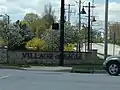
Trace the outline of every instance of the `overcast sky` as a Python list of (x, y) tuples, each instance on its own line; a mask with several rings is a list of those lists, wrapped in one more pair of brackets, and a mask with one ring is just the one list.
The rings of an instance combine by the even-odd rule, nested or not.
[[(42, 13), (44, 9), (44, 5), (50, 3), (52, 4), (54, 9), (55, 9), (56, 12), (55, 12), (58, 17), (59, 17), (60, 1), (61, 0), (0, 0), (0, 13), (3, 14), (8, 13), (6, 14), (10, 15), (12, 21), (14, 21), (18, 19), (23, 19), (23, 18), (26, 13), (30, 13), (31, 12), (36, 13), (40, 15), (42, 15)], [(110, 0), (109, 3), (109, 20), (112, 21), (120, 21), (120, 17), (119, 19), (120, 13), (120, 0)], [(94, 12), (94, 14), (98, 20), (104, 20), (104, 6), (105, 0), (95, 0), (96, 9), (95, 7)], [(75, 6), (70, 8), (74, 11), (75, 9), (76, 11), (76, 13), (71, 15), (71, 20), (75, 22), (76, 22), (78, 18), (77, 19), (78, 8), (77, 4), (74, 2), (78, 0), (65, 0), (66, 5), (67, 4), (71, 3), (69, 4), (75, 4)], [(83, 4), (86, 5), (88, 1), (91, 1), (92, 3), (92, 0), (81, 0), (86, 2)], [(66, 7), (67, 9), (67, 6)]]

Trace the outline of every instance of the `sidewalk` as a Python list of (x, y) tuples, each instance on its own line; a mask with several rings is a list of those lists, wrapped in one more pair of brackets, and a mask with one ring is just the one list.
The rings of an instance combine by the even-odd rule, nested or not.
[(65, 72), (63, 71), (67, 72), (65, 71), (70, 72), (72, 69), (72, 67), (51, 67), (39, 66), (32, 66), (29, 68), (24, 68), (25, 70), (32, 71), (57, 71), (55, 72), (60, 71)]

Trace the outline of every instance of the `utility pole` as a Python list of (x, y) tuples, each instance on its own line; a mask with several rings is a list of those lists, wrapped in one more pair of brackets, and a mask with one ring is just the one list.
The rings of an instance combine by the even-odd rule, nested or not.
[[(81, 13), (82, 15), (81, 10), (81, 2), (82, 4), (81, 0), (78, 1), (80, 2), (75, 1), (77, 4), (78, 2), (79, 11), (78, 16), (79, 14), (79, 20), (78, 29), (78, 33), (80, 33), (81, 27)], [(80, 52), (81, 51), (80, 48), (80, 42), (78, 42), (77, 47), (77, 51)], [(84, 2), (83, 1), (83, 3), (84, 3)]]
[(70, 4), (68, 4), (68, 23), (70, 23)]
[(81, 0), (79, 0), (79, 31), (80, 33), (81, 25)]
[(109, 0), (106, 0), (105, 5), (105, 36), (104, 49), (104, 56), (105, 54), (104, 59), (104, 61), (107, 57), (108, 53), (108, 4)]
[(90, 10), (91, 12), (90, 7), (90, 3), (89, 1), (88, 10), (88, 50), (90, 50), (90, 29), (91, 31), (90, 22)]
[(67, 4), (69, 5), (65, 5), (68, 6), (68, 22), (70, 25), (70, 20), (71, 18), (70, 19), (71, 13), (76, 13), (71, 11), (71, 6), (75, 6), (76, 5)]
[(64, 64), (64, 21), (65, 23), (64, 18), (65, 10), (64, 6), (65, 2), (64, 0), (61, 0), (61, 10), (60, 23), (60, 66), (63, 66)]
[[(79, 0), (79, 32), (80, 34), (81, 26), (81, 0)], [(79, 46), (78, 51), (80, 52), (81, 51), (80, 48), (81, 44), (80, 46), (80, 42), (79, 41), (78, 48)]]

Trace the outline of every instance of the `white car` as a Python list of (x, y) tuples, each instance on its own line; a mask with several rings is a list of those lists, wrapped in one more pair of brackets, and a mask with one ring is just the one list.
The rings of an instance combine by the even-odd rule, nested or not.
[(106, 59), (103, 64), (103, 66), (107, 72), (111, 75), (116, 76), (120, 74), (120, 56), (111, 56), (107, 58)]

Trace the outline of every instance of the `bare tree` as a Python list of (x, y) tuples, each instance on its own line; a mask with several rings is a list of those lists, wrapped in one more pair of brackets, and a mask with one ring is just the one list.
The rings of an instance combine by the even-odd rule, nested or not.
[(51, 25), (54, 21), (55, 23), (56, 17), (54, 14), (55, 12), (53, 9), (51, 4), (47, 4), (47, 6), (46, 4), (44, 8), (43, 19), (44, 19), (48, 22), (51, 27)]

